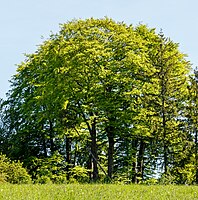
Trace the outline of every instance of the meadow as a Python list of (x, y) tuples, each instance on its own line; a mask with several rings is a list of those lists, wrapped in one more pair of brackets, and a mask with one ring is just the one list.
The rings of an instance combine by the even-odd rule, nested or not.
[(146, 185), (124, 185), (102, 184), (78, 184), (56, 185), (52, 184), (46, 185), (33, 184), (27, 185), (20, 185), (4, 184), (0, 184), (0, 200), (140, 200), (138, 199), (145, 200), (193, 200), (198, 199), (198, 186), (182, 186), (168, 185), (164, 186), (160, 185), (154, 185), (150, 186)]

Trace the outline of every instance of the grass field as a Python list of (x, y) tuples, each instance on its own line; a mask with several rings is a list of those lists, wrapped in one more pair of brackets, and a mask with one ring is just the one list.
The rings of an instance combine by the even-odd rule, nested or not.
[(161, 186), (131, 185), (105, 185), (100, 184), (92, 185), (85, 184), (85, 185), (76, 184), (60, 185), (20, 185), (0, 184), (0, 200), (62, 200), (140, 200), (138, 199), (147, 200), (193, 200), (198, 199), (198, 186)]

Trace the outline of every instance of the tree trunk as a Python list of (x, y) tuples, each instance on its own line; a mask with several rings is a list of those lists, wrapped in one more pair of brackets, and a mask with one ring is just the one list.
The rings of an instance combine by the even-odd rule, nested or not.
[[(97, 145), (97, 141), (96, 124), (96, 118), (94, 118), (90, 126), (90, 122), (89, 124), (87, 117), (86, 119), (85, 113), (82, 112), (82, 115), (89, 131), (91, 139), (91, 152), (90, 152), (92, 157), (93, 167), (93, 179), (95, 182), (98, 178), (98, 158)], [(91, 112), (90, 115), (92, 117), (95, 115)], [(79, 106), (80, 108), (80, 103)]]
[(49, 120), (50, 128), (49, 127), (50, 141), (50, 147), (51, 153), (52, 155), (55, 151), (54, 140), (53, 128), (53, 124), (51, 120)]
[(108, 149), (108, 176), (111, 180), (112, 178), (113, 172), (114, 160), (113, 162), (114, 152), (114, 128), (112, 126), (108, 126), (106, 129), (108, 138), (108, 146), (109, 144)]
[(92, 172), (91, 174), (92, 168), (92, 156), (90, 153), (87, 161), (87, 169), (89, 170), (88, 173), (90, 182), (92, 178)]
[(94, 119), (92, 124), (91, 127), (91, 152), (93, 157), (92, 162), (93, 160), (93, 179), (95, 182), (98, 178), (98, 160), (97, 147), (96, 132), (96, 119)]
[[(164, 68), (164, 64), (163, 66), (162, 60), (160, 60), (161, 70), (160, 75), (161, 73), (161, 78), (160, 76), (161, 82), (161, 97), (162, 105), (161, 109), (162, 121), (162, 130), (163, 144), (164, 164), (164, 173), (167, 174), (168, 166), (168, 152), (167, 139), (167, 128), (166, 115), (167, 111), (165, 106), (166, 102), (167, 84), (167, 80), (166, 75), (167, 71)], [(161, 53), (162, 55), (162, 52)]]
[[(166, 118), (165, 113), (166, 115), (165, 104), (165, 100), (163, 95), (162, 97), (162, 124), (163, 128), (162, 126), (163, 132), (163, 137), (164, 153), (164, 173), (167, 174), (168, 166), (168, 148), (166, 139), (167, 133), (166, 128), (167, 130), (166, 123)], [(165, 92), (163, 91), (162, 91), (163, 93)]]
[(67, 180), (69, 180), (70, 176), (70, 171), (71, 165), (70, 167), (71, 163), (71, 154), (70, 156), (71, 152), (71, 138), (68, 136), (67, 135), (65, 139), (66, 145), (66, 161), (67, 165), (66, 168), (67, 176)]
[(43, 142), (43, 146), (44, 156), (46, 159), (47, 155), (47, 150), (45, 137), (44, 135)]
[(133, 160), (132, 165), (132, 183), (137, 183), (137, 157), (136, 153), (137, 155), (137, 149), (138, 141), (139, 140), (135, 139), (133, 140), (131, 146), (132, 144), (132, 156)]
[(135, 183), (136, 185), (137, 181), (137, 175), (136, 171), (137, 167), (137, 163), (135, 160), (132, 164), (132, 174), (133, 172), (132, 177), (132, 183)]
[[(44, 154), (45, 159), (47, 156), (47, 150), (46, 137), (45, 133), (43, 133), (42, 138), (42, 145), (43, 143), (42, 147)], [(44, 126), (42, 123), (41, 130), (44, 130)]]
[(140, 141), (140, 146), (139, 151), (137, 164), (138, 178), (137, 182), (138, 181), (139, 181), (143, 179), (143, 169), (144, 165), (143, 167), (144, 162), (144, 158), (145, 144), (143, 140)]

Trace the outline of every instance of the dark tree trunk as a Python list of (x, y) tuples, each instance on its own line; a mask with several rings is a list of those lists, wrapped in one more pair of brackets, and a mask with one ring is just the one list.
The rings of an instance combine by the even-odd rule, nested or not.
[(92, 155), (90, 154), (87, 161), (87, 169), (89, 170), (88, 173), (90, 182), (92, 179), (92, 172), (91, 174), (92, 168)]
[(140, 143), (139, 153), (138, 155), (137, 166), (138, 176), (138, 180), (139, 182), (142, 178), (143, 180), (143, 174), (144, 168), (143, 163), (144, 165), (144, 158), (145, 144), (143, 140), (141, 140)]
[(54, 140), (53, 125), (53, 124), (51, 120), (49, 120), (50, 127), (49, 127), (50, 141), (50, 147), (51, 153), (52, 155), (55, 151)]
[(71, 138), (67, 136), (65, 139), (66, 145), (66, 161), (67, 165), (66, 168), (67, 176), (67, 180), (69, 180), (70, 176), (71, 161)]
[(91, 151), (93, 159), (92, 158), (93, 162), (93, 179), (95, 182), (98, 178), (98, 159), (97, 146), (96, 131), (96, 119), (94, 119), (91, 127)]
[[(44, 154), (45, 159), (47, 156), (47, 148), (46, 139), (45, 132), (42, 136), (42, 147)], [(41, 130), (45, 129), (44, 128), (44, 125), (42, 123)]]
[(43, 139), (43, 146), (44, 156), (46, 159), (47, 155), (47, 149), (45, 137)]
[[(86, 117), (85, 113), (81, 112), (83, 113), (81, 113), (86, 124), (90, 134), (91, 140), (91, 149), (90, 153), (92, 157), (93, 167), (93, 180), (96, 181), (97, 181), (99, 176), (98, 175), (98, 157), (97, 140), (96, 123), (96, 118), (94, 118), (91, 124), (88, 121), (87, 117)], [(90, 112), (90, 116), (93, 117), (94, 115), (94, 113)], [(79, 108), (81, 107), (79, 102)]]
[(132, 183), (137, 183), (137, 157), (136, 153), (137, 155), (137, 149), (138, 141), (139, 140), (135, 139), (133, 140), (131, 146), (132, 144), (132, 156), (133, 160), (132, 165)]
[(137, 175), (136, 171), (137, 167), (137, 162), (134, 161), (132, 164), (132, 183), (137, 183)]
[(112, 178), (113, 173), (114, 161), (113, 162), (114, 155), (114, 142), (115, 144), (114, 137), (114, 127), (110, 126), (109, 125), (106, 129), (107, 134), (108, 138), (108, 146), (109, 144), (108, 149), (108, 176), (111, 180)]

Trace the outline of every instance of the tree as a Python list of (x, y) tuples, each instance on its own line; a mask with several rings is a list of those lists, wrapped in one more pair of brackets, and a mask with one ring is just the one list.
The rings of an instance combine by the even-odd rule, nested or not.
[[(137, 123), (142, 133), (144, 133), (140, 139), (137, 167), (137, 171), (139, 172), (141, 177), (144, 177), (143, 173), (147, 170), (151, 170), (151, 174), (158, 169), (158, 173), (163, 171), (166, 175), (169, 170), (174, 169), (180, 164), (182, 159), (186, 158), (191, 148), (188, 136), (188, 133), (182, 130), (182, 119), (186, 117), (183, 111), (186, 103), (188, 81), (189, 81), (188, 75), (191, 68), (190, 63), (185, 59), (185, 55), (179, 52), (178, 48), (178, 44), (174, 43), (169, 39), (164, 37), (163, 33), (160, 33), (157, 37), (148, 32), (145, 27), (138, 27), (137, 30), (147, 42), (144, 46), (147, 46), (148, 59), (150, 66), (150, 68), (142, 73), (143, 86), (141, 92), (140, 98), (142, 99), (140, 108), (143, 110), (137, 117)], [(163, 168), (163, 170), (158, 168), (159, 163)], [(184, 151), (184, 146), (188, 147)], [(146, 169), (146, 165), (149, 169)]]
[[(48, 153), (53, 154), (55, 147), (54, 141), (56, 137), (60, 139), (61, 135), (66, 135), (63, 137), (72, 138), (64, 133), (70, 129), (80, 136), (88, 133), (91, 141), (90, 146), (93, 165), (93, 179), (98, 180), (98, 154), (97, 139), (100, 135), (108, 140), (108, 151), (106, 152), (108, 157), (108, 176), (112, 179), (114, 160), (114, 150), (115, 140), (119, 133), (119, 127), (124, 121), (125, 110), (130, 106), (131, 102), (127, 101), (125, 93), (135, 88), (134, 93), (139, 86), (133, 73), (144, 66), (142, 60), (144, 56), (141, 37), (135, 36), (133, 28), (122, 23), (118, 24), (108, 19), (98, 20), (90, 19), (85, 21), (81, 20), (68, 23), (63, 26), (59, 34), (55, 35), (51, 35), (50, 39), (40, 46), (36, 53), (28, 56), (26, 62), (21, 64), (18, 69), (18, 73), (13, 80), (13, 88), (8, 101), (13, 104), (11, 106), (16, 113), (18, 107), (21, 114), (17, 120), (21, 122), (20, 127), (16, 135), (18, 140), (21, 131), (21, 137), (24, 137), (33, 143), (34, 148), (37, 148), (37, 155), (42, 154), (46, 157)], [(69, 157), (69, 143), (67, 143), (67, 157)], [(128, 110), (127, 117), (135, 112)], [(50, 152), (47, 148), (48, 144), (46, 142), (50, 143)], [(61, 130), (59, 134), (57, 130)], [(17, 106), (22, 104), (22, 107)], [(30, 146), (28, 146), (27, 153)]]
[[(186, 81), (189, 65), (185, 60), (184, 55), (179, 52), (176, 44), (155, 33), (155, 29), (148, 29), (145, 25), (140, 25), (134, 28), (123, 23), (117, 23), (110, 19), (90, 19), (85, 20), (74, 20), (62, 25), (59, 33), (50, 35), (49, 39), (42, 44), (35, 53), (28, 55), (25, 61), (19, 65), (17, 73), (11, 81), (12, 87), (5, 103), (6, 107), (5, 118), (10, 125), (9, 140), (12, 145), (8, 153), (11, 157), (22, 160), (28, 167), (35, 158), (47, 160), (58, 154), (62, 157), (65, 162), (61, 168), (66, 170), (68, 179), (75, 176), (71, 175), (79, 166), (86, 170), (92, 180), (96, 181), (103, 176), (107, 174), (110, 179), (122, 176), (133, 182), (137, 182), (153, 174), (159, 161), (164, 163), (165, 174), (169, 165), (174, 166), (171, 160), (176, 155), (176, 151), (171, 149), (179, 147), (177, 136), (183, 141), (185, 137), (180, 137), (179, 122), (183, 96), (179, 94), (186, 90)], [(155, 158), (163, 155), (163, 159)]]
[(185, 128), (184, 126), (185, 131), (189, 134), (189, 140), (193, 143), (193, 147), (190, 153), (188, 158), (189, 160), (189, 165), (191, 166), (191, 170), (192, 170), (196, 173), (193, 173), (194, 180), (193, 178), (193, 180), (197, 185), (198, 181), (198, 171), (197, 167), (198, 163), (198, 126), (197, 128), (198, 120), (198, 112), (197, 114), (198, 106), (198, 78), (197, 67), (194, 71), (194, 75), (193, 73), (190, 77), (188, 88), (188, 99), (186, 103), (185, 110)]

